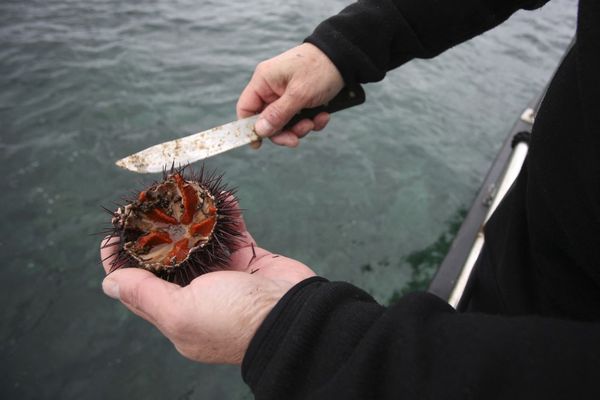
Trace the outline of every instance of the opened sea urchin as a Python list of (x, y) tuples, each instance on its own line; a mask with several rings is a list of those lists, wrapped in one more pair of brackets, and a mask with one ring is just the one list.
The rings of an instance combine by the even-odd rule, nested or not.
[(125, 267), (137, 267), (145, 269), (168, 281), (184, 286), (188, 284), (196, 277), (207, 272), (225, 268), (240, 236), (238, 221), (239, 213), (231, 190), (227, 190), (222, 183), (222, 176), (205, 172), (203, 168), (198, 175), (191, 172), (184, 174), (184, 169), (173, 169), (163, 174), (163, 180), (155, 183), (121, 206), (112, 215), (112, 235), (120, 238), (118, 250), (110, 263), (112, 271)]

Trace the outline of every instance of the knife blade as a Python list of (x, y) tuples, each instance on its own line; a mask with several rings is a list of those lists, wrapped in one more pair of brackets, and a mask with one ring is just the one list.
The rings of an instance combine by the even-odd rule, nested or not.
[[(172, 165), (186, 165), (250, 143), (261, 139), (254, 130), (254, 125), (259, 116), (255, 115), (247, 118), (238, 120), (204, 131), (184, 137), (155, 145), (117, 161), (116, 165), (122, 168), (139, 173), (149, 173), (160, 172)], [(332, 113), (361, 104), (365, 101), (364, 89), (358, 84), (346, 86), (327, 104), (313, 108), (302, 110), (287, 123), (284, 129), (292, 126), (301, 120), (307, 118), (311, 119), (322, 112)]]

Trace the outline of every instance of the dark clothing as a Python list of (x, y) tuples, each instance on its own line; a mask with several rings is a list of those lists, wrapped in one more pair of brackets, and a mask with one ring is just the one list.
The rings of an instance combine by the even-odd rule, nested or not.
[(516, 11), (522, 8), (531, 9), (545, 4), (547, 0), (381, 0), (360, 0), (345, 9), (337, 15), (321, 23), (306, 41), (319, 47), (334, 63), (341, 73), (346, 82), (370, 82), (382, 80), (385, 73), (415, 58), (431, 58), (452, 47), (484, 32), (503, 22)]
[(375, 303), (368, 294), (349, 284), (311, 278), (295, 286), (276, 306), (267, 318), (252, 341), (243, 363), (243, 375), (257, 399), (354, 399), (358, 400), (373, 399), (565, 399), (600, 398), (600, 362), (599, 351), (600, 325), (531, 316), (523, 317), (508, 317), (474, 313), (457, 313), (448, 304), (431, 294), (419, 293), (406, 296), (393, 306), (386, 308)]
[[(583, 58), (580, 44), (583, 40), (580, 33), (576, 44), (566, 56), (552, 81), (533, 128), (530, 150), (524, 166), (514, 186), (488, 223), (486, 230), (487, 245), (475, 277), (475, 285), (472, 302), (474, 310), (512, 315), (535, 314), (560, 318), (595, 321), (600, 321), (600, 118), (600, 97), (599, 64), (590, 79), (584, 79), (585, 67), (579, 60)], [(596, 39), (596, 64), (600, 56), (600, 34)], [(591, 61), (585, 55), (582, 62)]]
[[(580, 0), (577, 41), (557, 72), (535, 122), (529, 155), (520, 176), (486, 227), (486, 244), (476, 273), (469, 312), (458, 313), (440, 299), (428, 293), (410, 294), (388, 309), (376, 303), (368, 294), (349, 284), (314, 278), (303, 281), (287, 293), (270, 313), (251, 343), (242, 366), (243, 377), (258, 399), (305, 399), (540, 398), (600, 398), (600, 263), (600, 1)], [(387, 71), (416, 57), (431, 57), (500, 23), (520, 8), (533, 8), (545, 2), (507, 0), (367, 0), (356, 3), (320, 25), (307, 40), (320, 48), (334, 61), (347, 82), (381, 80)]]

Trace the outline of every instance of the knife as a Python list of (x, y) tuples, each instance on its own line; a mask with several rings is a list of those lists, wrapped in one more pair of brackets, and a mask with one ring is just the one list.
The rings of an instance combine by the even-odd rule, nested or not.
[[(117, 161), (115, 165), (139, 173), (150, 173), (163, 171), (165, 167), (173, 165), (186, 165), (247, 144), (261, 139), (254, 130), (254, 126), (259, 115), (249, 117), (225, 124), (211, 129), (174, 140), (155, 145)], [(345, 86), (329, 103), (314, 108), (304, 109), (297, 114), (285, 125), (284, 129), (288, 128), (305, 118), (311, 119), (322, 112), (332, 113), (361, 104), (365, 101), (365, 92), (359, 84)]]

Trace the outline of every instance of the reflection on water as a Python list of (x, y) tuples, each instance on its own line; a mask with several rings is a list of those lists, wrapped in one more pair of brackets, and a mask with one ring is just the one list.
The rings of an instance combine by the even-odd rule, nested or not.
[[(259, 0), (254, 3), (180, 0), (142, 2), (107, 0), (87, 2), (76, 0), (7, 0), (0, 2), (0, 162), (2, 286), (0, 300), (4, 306), (0, 334), (0, 388), (3, 398), (35, 399), (180, 398), (250, 398), (236, 367), (199, 365), (183, 359), (155, 329), (100, 293), (102, 275), (98, 260), (98, 237), (91, 235), (109, 223), (101, 208), (149, 179), (116, 169), (113, 161), (144, 147), (235, 119), (234, 105), (256, 63), (297, 43), (323, 18), (341, 8), (345, 2)], [(238, 187), (248, 226), (262, 246), (301, 260), (329, 279), (349, 281), (363, 287), (384, 303), (396, 294), (425, 283), (448, 242), (448, 223), (470, 203), (496, 150), (524, 104), (542, 88), (571, 37), (575, 19), (576, 0), (554, 0), (540, 12), (520, 12), (505, 26), (457, 48), (432, 61), (416, 61), (390, 74), (385, 82), (366, 86), (367, 104), (335, 115), (327, 131), (308, 137), (296, 151), (267, 145), (257, 152), (242, 148), (209, 160), (206, 166), (224, 171), (230, 183)]]
[(429, 245), (423, 248), (410, 253), (406, 256), (404, 261), (410, 266), (411, 270), (410, 278), (401, 289), (395, 289), (386, 304), (392, 304), (399, 300), (405, 294), (415, 291), (421, 291), (426, 290), (438, 267), (441, 264), (450, 248), (453, 240), (467, 214), (467, 209), (459, 209), (446, 224), (446, 230), (441, 233), (436, 240)]

